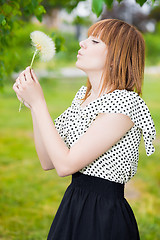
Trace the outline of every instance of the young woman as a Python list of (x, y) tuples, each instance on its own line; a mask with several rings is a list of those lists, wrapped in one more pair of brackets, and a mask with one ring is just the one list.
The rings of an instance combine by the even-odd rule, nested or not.
[(88, 75), (87, 86), (82, 86), (76, 94), (70, 106), (53, 122), (47, 108), (42, 89), (32, 69), (28, 68), (21, 73), (14, 84), (13, 88), (16, 93), (19, 100), (23, 100), (25, 105), (31, 109), (33, 122), (35, 146), (43, 169), (46, 170), (55, 169), (61, 178), (72, 174), (72, 181), (67, 189), (51, 226), (47, 240), (140, 240), (137, 224), (133, 211), (124, 196), (124, 190), (125, 184), (136, 174), (139, 154), (138, 150), (141, 138), (143, 133), (146, 152), (148, 156), (154, 153), (155, 149), (152, 143), (156, 135), (155, 127), (149, 109), (141, 97), (142, 93), (142, 86), (144, 74), (145, 46), (144, 40), (141, 34), (135, 27), (117, 19), (106, 19), (96, 23), (88, 29), (88, 38), (80, 42), (80, 49), (78, 52), (76, 66), (84, 71)]

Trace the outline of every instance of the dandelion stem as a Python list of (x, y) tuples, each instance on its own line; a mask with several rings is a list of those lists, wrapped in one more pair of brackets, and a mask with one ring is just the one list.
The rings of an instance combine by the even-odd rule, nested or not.
[[(40, 50), (36, 49), (32, 58), (30, 67), (31, 69), (36, 55), (39, 51)], [(19, 112), (20, 112), (24, 104), (23, 105), (23, 101), (21, 102), (20, 103), (19, 108)]]
[(20, 102), (19, 108), (19, 112), (20, 112), (23, 106), (23, 104), (22, 106), (23, 102)]
[(32, 58), (31, 64), (30, 67), (31, 69), (36, 55), (38, 53), (38, 49), (36, 49)]

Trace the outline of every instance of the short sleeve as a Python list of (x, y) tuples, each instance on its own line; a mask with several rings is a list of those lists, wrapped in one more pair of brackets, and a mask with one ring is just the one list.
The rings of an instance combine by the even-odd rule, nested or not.
[(147, 156), (149, 156), (155, 152), (155, 149), (152, 142), (155, 140), (156, 136), (156, 132), (155, 125), (148, 107), (147, 106), (143, 99), (141, 99), (138, 95), (136, 99), (135, 97), (134, 111), (133, 115), (136, 126), (142, 129), (143, 137), (145, 145), (146, 152)]
[(142, 130), (146, 153), (147, 155), (148, 156), (155, 152), (155, 149), (152, 142), (155, 138), (156, 136), (156, 132), (154, 123), (149, 110), (146, 104), (142, 98), (136, 93), (132, 91), (131, 92), (124, 89), (125, 90), (116, 90), (111, 93), (107, 94), (105, 94), (102, 98), (98, 100), (98, 113), (121, 113), (126, 115), (130, 117), (130, 118), (134, 124), (134, 127), (136, 127)]

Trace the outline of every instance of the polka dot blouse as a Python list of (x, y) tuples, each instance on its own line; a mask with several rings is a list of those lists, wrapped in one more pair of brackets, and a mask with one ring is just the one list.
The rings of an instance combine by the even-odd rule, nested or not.
[(112, 93), (104, 94), (82, 108), (80, 104), (82, 103), (82, 98), (84, 97), (87, 87), (82, 86), (76, 94), (71, 104), (59, 117), (54, 120), (56, 129), (67, 146), (69, 148), (84, 134), (92, 123), (100, 113), (121, 113), (127, 115), (134, 122), (134, 126), (114, 145), (110, 149), (79, 171), (84, 174), (100, 177), (112, 181), (122, 183), (126, 183), (136, 174), (137, 170), (139, 154), (139, 146), (142, 135), (144, 140), (146, 153), (148, 156), (154, 153), (155, 149), (152, 143), (156, 136), (156, 132), (154, 123), (149, 110), (146, 104), (138, 94), (132, 91), (115, 89)]

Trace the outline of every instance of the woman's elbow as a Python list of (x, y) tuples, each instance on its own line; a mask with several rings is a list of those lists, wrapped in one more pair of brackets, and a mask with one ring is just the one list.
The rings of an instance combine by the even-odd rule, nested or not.
[(57, 173), (59, 177), (64, 177), (68, 176), (72, 174), (68, 169), (60, 168), (62, 169), (56, 169)]
[(57, 173), (59, 177), (63, 177), (67, 176), (66, 172), (65, 172), (61, 170), (56, 170)]
[(41, 165), (43, 170), (46, 171), (54, 169), (56, 168), (53, 166), (51, 166)]

